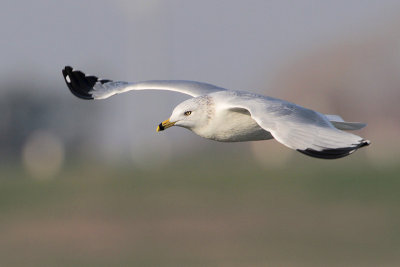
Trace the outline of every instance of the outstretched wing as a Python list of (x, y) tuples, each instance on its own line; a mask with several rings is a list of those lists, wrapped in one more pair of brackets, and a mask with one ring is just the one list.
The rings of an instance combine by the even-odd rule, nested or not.
[(282, 100), (245, 93), (236, 93), (236, 97), (227, 98), (228, 108), (243, 108), (248, 110), (255, 121), (264, 129), (271, 133), (274, 138), (279, 142), (290, 148), (294, 149), (309, 156), (320, 158), (331, 159), (341, 158), (350, 154), (359, 148), (370, 144), (370, 142), (356, 135), (342, 131), (334, 127), (327, 117), (320, 113)]
[(76, 96), (80, 98), (89, 100), (92, 99), (104, 99), (116, 94), (123, 93), (132, 90), (165, 90), (183, 93), (194, 97), (208, 94), (219, 91), (227, 90), (210, 84), (191, 81), (166, 81), (162, 80), (148, 81), (132, 83), (120, 81), (114, 81), (106, 79), (101, 79), (95, 76), (90, 75), (86, 75), (82, 71), (76, 70), (69, 66), (66, 66), (62, 71), (63, 76), (66, 83), (71, 92)]

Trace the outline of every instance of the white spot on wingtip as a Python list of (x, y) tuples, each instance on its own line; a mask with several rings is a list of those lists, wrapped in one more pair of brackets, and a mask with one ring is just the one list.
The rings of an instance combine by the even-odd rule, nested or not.
[(69, 75), (68, 75), (65, 77), (67, 82), (70, 83), (71, 83), (71, 81)]

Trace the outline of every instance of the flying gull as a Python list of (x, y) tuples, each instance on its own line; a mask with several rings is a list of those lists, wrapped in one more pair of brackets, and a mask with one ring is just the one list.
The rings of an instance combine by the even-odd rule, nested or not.
[(159, 80), (136, 82), (113, 81), (86, 74), (67, 65), (62, 72), (66, 83), (71, 92), (79, 98), (88, 100), (97, 99), (104, 99), (117, 94), (133, 90), (165, 90), (183, 93), (193, 97), (176, 106), (169, 118), (158, 125), (157, 131), (162, 131), (172, 126), (178, 126), (186, 128), (202, 137), (222, 142), (234, 142), (264, 140), (273, 139), (290, 148), (312, 157), (327, 159), (334, 159), (344, 157), (365, 146), (369, 145), (370, 141), (342, 130), (357, 130), (363, 128), (367, 124), (355, 122), (347, 122), (337, 115), (328, 115), (279, 99), (243, 91), (228, 90), (214, 85), (200, 82), (176, 80)]

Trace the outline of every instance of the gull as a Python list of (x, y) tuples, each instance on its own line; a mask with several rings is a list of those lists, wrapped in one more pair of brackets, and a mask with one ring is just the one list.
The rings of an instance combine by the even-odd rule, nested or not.
[(347, 122), (337, 115), (326, 115), (284, 100), (243, 91), (228, 90), (211, 84), (193, 81), (173, 80), (156, 80), (136, 82), (113, 81), (86, 74), (67, 65), (62, 71), (66, 83), (71, 92), (79, 98), (88, 100), (97, 99), (104, 99), (114, 95), (133, 90), (169, 90), (189, 95), (193, 98), (184, 101), (175, 107), (170, 118), (157, 125), (157, 131), (162, 131), (172, 126), (177, 126), (185, 128), (204, 138), (222, 142), (235, 142), (265, 140), (274, 139), (287, 147), (291, 148), (311, 157), (327, 159), (335, 159), (347, 156), (362, 147), (369, 145), (370, 141), (366, 140), (359, 136), (343, 131), (363, 129), (367, 124), (356, 122)]

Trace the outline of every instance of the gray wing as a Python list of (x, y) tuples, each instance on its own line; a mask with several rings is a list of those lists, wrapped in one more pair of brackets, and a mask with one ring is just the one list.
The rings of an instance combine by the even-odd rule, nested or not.
[[(359, 148), (370, 144), (370, 142), (356, 135), (342, 131), (334, 127), (327, 117), (323, 114), (297, 105), (283, 100), (245, 93), (236, 93), (234, 97), (229, 97), (225, 100), (229, 108), (243, 108), (248, 110), (255, 121), (264, 129), (271, 133), (276, 140), (288, 147), (310, 156), (320, 158), (331, 159), (340, 158), (349, 155)], [(232, 96), (233, 92), (228, 94)]]
[(227, 90), (210, 84), (191, 81), (166, 81), (162, 80), (156, 81), (148, 81), (132, 83), (120, 81), (114, 81), (107, 79), (101, 79), (95, 76), (87, 75), (81, 71), (75, 70), (70, 66), (66, 66), (62, 71), (63, 76), (66, 83), (71, 92), (76, 96), (83, 99), (104, 99), (116, 94), (123, 93), (132, 90), (165, 90), (183, 93), (194, 97), (208, 94), (219, 91)]

